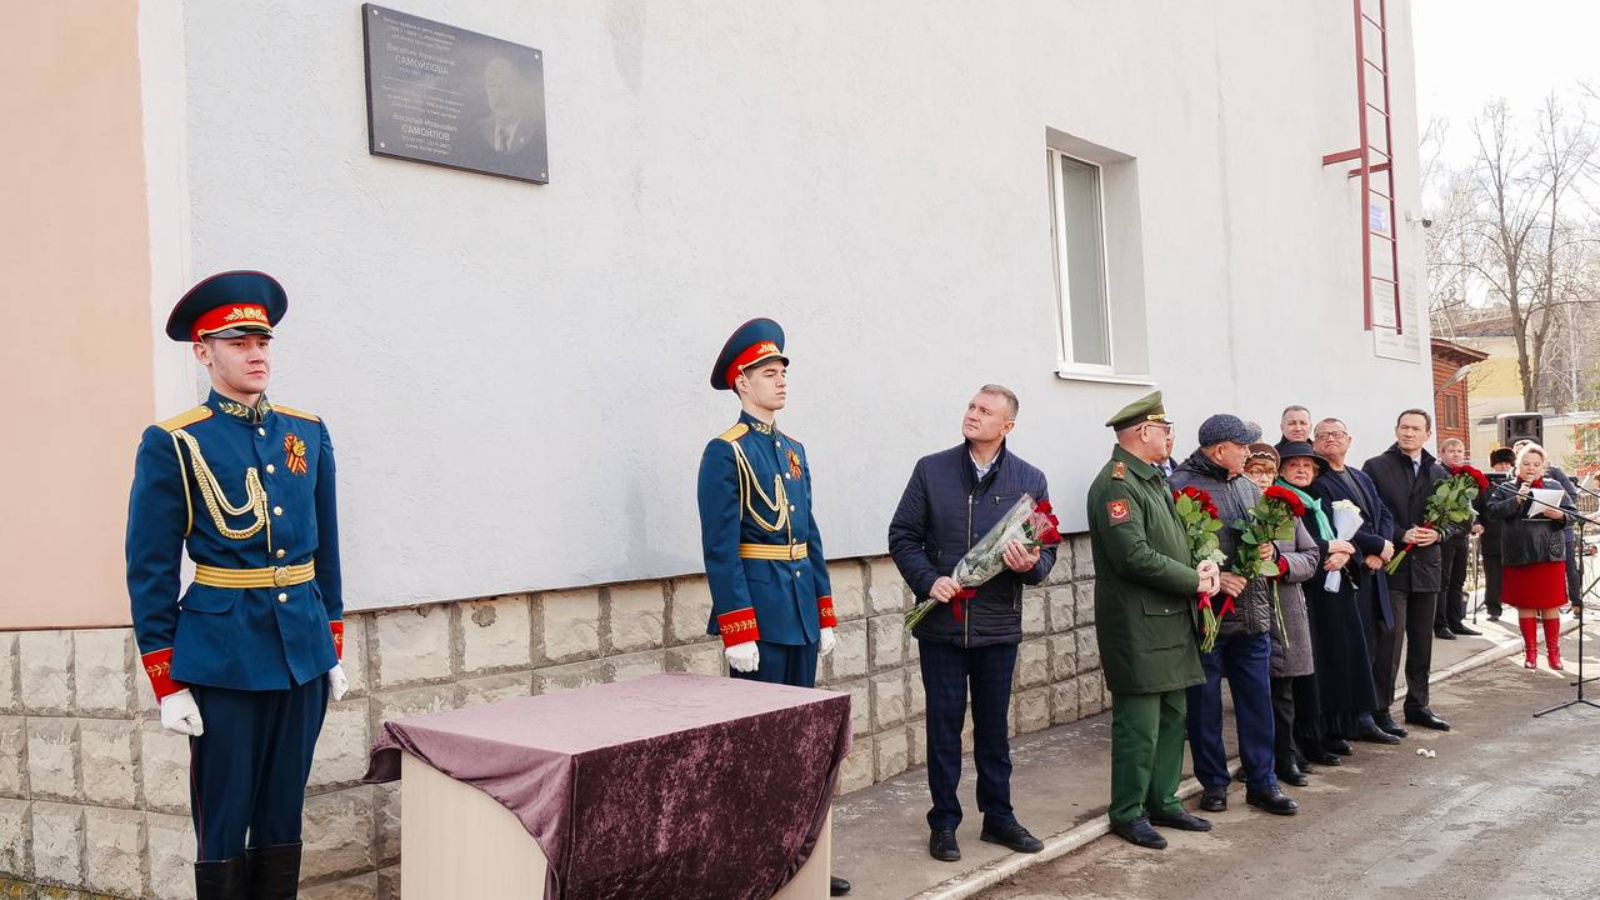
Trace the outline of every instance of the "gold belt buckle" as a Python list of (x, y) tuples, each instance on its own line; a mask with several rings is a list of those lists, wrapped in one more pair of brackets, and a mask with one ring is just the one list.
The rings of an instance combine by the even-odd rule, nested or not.
[(278, 587), (289, 586), (291, 579), (289, 568), (285, 566), (281, 566), (273, 569), (273, 584)]

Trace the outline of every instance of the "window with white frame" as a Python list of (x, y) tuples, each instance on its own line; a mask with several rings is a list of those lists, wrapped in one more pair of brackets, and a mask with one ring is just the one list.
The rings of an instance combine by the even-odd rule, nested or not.
[(1063, 370), (1106, 373), (1113, 372), (1111, 321), (1107, 292), (1105, 233), (1101, 166), (1049, 149), (1048, 154), (1052, 200), (1052, 227), (1061, 338), (1061, 363)]

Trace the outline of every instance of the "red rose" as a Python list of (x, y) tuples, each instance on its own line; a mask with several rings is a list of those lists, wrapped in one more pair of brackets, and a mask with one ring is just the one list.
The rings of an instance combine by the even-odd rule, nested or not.
[(1035, 511), (1048, 516), (1052, 511), (1052, 506), (1048, 500), (1042, 500), (1035, 506)]
[(1303, 516), (1305, 512), (1304, 504), (1295, 493), (1278, 485), (1273, 485), (1266, 490), (1264, 499), (1281, 501), (1287, 506), (1291, 513), (1297, 517)]

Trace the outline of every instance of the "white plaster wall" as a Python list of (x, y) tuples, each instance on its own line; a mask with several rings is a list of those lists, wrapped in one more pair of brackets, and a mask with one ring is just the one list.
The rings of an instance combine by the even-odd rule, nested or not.
[[(1103, 418), (1146, 388), (1059, 380), (1044, 150), (1047, 126), (1137, 158), (1152, 374), (1165, 390), (1186, 452), (1204, 415), (1226, 409), (1272, 424), (1288, 401), (1346, 415), (1362, 450), (1380, 450), (1399, 406), (1431, 404), (1425, 367), (1374, 358), (1360, 319), (1359, 191), (1319, 157), (1356, 145), (1352, 17), (1348, 3), (1211, 2), (813, 3), (409, 0), (401, 9), (544, 50), (552, 183), (541, 187), (368, 155), (359, 3), (243, 1), (185, 7), (193, 274), (251, 265), (279, 275), (292, 297), (277, 349), (276, 399), (325, 414), (338, 450), (348, 603), (371, 607), (699, 571), (694, 479), (702, 446), (734, 419), (736, 401), (706, 386), (711, 360), (734, 325), (770, 314), (788, 327), (793, 409), (779, 421), (807, 445), (817, 478), (817, 511), (831, 557), (883, 552), (886, 525), (915, 458), (958, 441), (958, 417), (974, 386), (990, 380), (1012, 385), (1024, 404), (1012, 449), (1046, 469), (1069, 526), (1083, 527), (1082, 491), (1109, 451)], [(1396, 19), (1397, 109), (1415, 147), (1404, 3), (1389, 4)]]

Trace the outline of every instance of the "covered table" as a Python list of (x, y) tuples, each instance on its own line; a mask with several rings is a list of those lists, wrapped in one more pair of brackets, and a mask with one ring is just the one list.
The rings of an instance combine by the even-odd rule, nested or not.
[[(759, 900), (772, 897), (805, 865), (807, 884), (819, 878), (826, 896), (829, 810), (834, 786), (851, 738), (849, 695), (717, 677), (667, 674), (558, 694), (517, 699), (385, 723), (374, 745), (366, 782), (388, 782), (400, 777), (404, 758), (402, 889), (409, 898), (416, 880), (467, 877), (492, 858), (502, 883), (522, 882), (518, 896), (580, 900), (696, 897)], [(443, 810), (446, 803), (459, 803), (450, 822), (417, 806)], [(514, 822), (474, 792), (481, 791), (514, 816)], [(427, 857), (430, 871), (423, 875), (414, 857)], [(517, 826), (538, 845), (529, 846)]]

